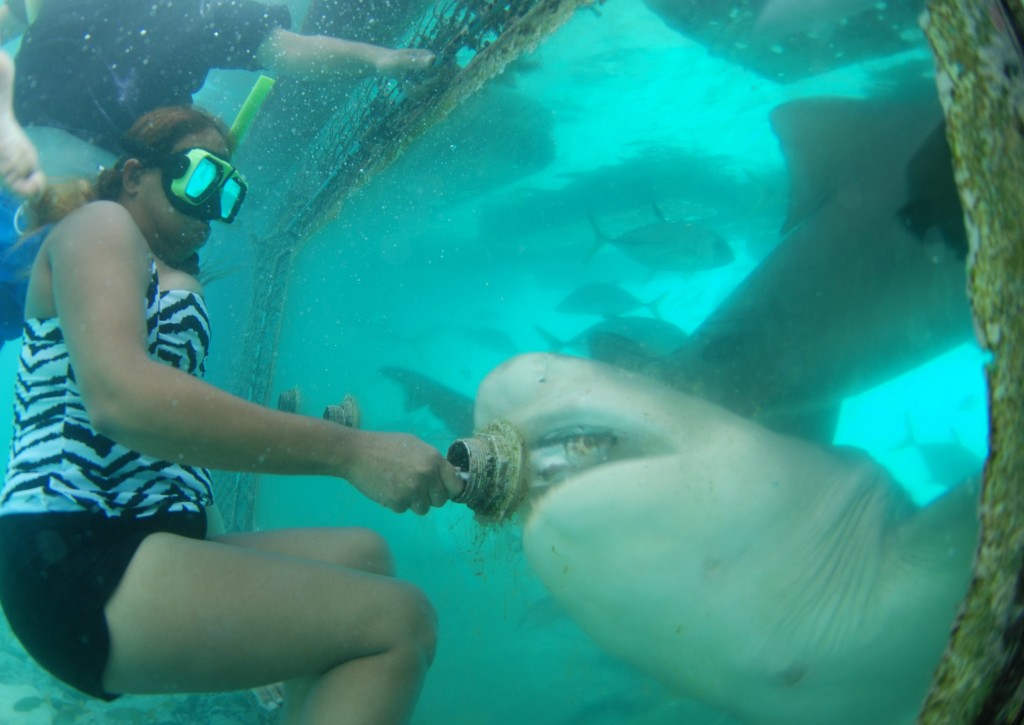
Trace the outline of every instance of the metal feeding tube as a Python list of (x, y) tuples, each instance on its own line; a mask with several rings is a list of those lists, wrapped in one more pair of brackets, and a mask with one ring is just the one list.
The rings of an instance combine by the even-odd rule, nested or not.
[(514, 426), (506, 421), (497, 421), (479, 431), (473, 437), (455, 440), (450, 446), (446, 457), (449, 462), (458, 469), (465, 483), (462, 493), (451, 500), (464, 504), (473, 510), (479, 519), (490, 522), (499, 522), (512, 515), (524, 497), (528, 487), (524, 470), (526, 455), (525, 446), (521, 435)]
[[(521, 433), (508, 421), (496, 421), (471, 437), (458, 439), (450, 445), (446, 458), (457, 470), (465, 485), (460, 495), (451, 499), (472, 509), (480, 521), (495, 523), (505, 520), (517, 510), (528, 489), (524, 468), (526, 450)], [(323, 418), (351, 428), (360, 428), (361, 416), (359, 405), (353, 396), (347, 394), (340, 404), (326, 406)], [(277, 407), (288, 412), (298, 412), (299, 395), (296, 387), (281, 394)]]

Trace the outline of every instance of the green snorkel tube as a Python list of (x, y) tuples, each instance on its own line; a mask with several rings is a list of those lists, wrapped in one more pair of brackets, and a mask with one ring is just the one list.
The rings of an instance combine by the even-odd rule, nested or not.
[(256, 81), (230, 127), (228, 141), (230, 153), (234, 154), (251, 126), (256, 116), (275, 83), (274, 79), (267, 76), (261, 75)]

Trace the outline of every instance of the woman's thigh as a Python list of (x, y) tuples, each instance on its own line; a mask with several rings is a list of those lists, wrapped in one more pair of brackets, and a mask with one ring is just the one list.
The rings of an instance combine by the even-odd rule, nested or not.
[(378, 654), (404, 642), (428, 648), (433, 646), (434, 612), (418, 588), (397, 580), (290, 553), (309, 553), (316, 548), (312, 537), (279, 533), (273, 536), (241, 535), (257, 546), (230, 544), (231, 539), (201, 541), (168, 534), (152, 534), (141, 544), (105, 610), (110, 632), (111, 647), (103, 685), (111, 692), (165, 692), (239, 689), (321, 673), (348, 660)]
[(394, 575), (392, 558), (386, 541), (373, 530), (357, 527), (311, 527), (307, 528), (292, 528), (254, 532), (225, 534), (209, 537), (212, 541), (336, 565), (382, 575)]

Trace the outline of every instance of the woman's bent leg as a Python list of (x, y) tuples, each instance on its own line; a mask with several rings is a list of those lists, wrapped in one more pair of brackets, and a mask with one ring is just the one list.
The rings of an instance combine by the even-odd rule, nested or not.
[[(219, 542), (312, 560), (387, 576), (394, 576), (394, 565), (389, 548), (383, 538), (370, 529), (351, 527), (305, 527), (218, 535), (210, 538)], [(305, 677), (284, 682), (283, 714), (282, 721), (285, 725), (297, 725), (302, 722), (306, 699), (315, 678)], [(279, 693), (282, 682), (254, 689), (261, 701), (268, 691)], [(282, 700), (276, 700), (278, 706)]]
[(111, 647), (103, 684), (111, 692), (173, 692), (241, 689), (277, 681), (314, 677), (302, 715), (303, 723), (402, 723), (410, 717), (434, 652), (436, 630), (433, 610), (419, 590), (398, 580), (257, 548), (190, 539), (169, 534), (153, 534), (142, 543), (106, 608)]

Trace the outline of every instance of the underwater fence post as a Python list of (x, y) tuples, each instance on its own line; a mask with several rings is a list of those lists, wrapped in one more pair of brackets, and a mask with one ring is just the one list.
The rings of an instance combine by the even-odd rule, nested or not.
[[(269, 401), (277, 356), (277, 348), (283, 322), (292, 265), (301, 240), (293, 234), (284, 232), (269, 238), (254, 242), (253, 254), (255, 261), (252, 299), (243, 339), (242, 351), (234, 369), (234, 376), (229, 388), (231, 393), (265, 406)], [(255, 521), (255, 506), (258, 493), (258, 474), (245, 472), (219, 472), (214, 472), (214, 485), (226, 527), (231, 531), (247, 531), (253, 529)]]
[(972, 582), (917, 722), (929, 724), (950, 723), (986, 724), (1020, 722), (1024, 714), (1024, 427), (1024, 226), (1024, 64), (1022, 37), (1024, 10), (1019, 0), (932, 0), (921, 21), (937, 61), (937, 79), (969, 241), (968, 290), (980, 344), (992, 354), (986, 366), (990, 416), (989, 429), (990, 452), (984, 471), (979, 515), (981, 528)]

